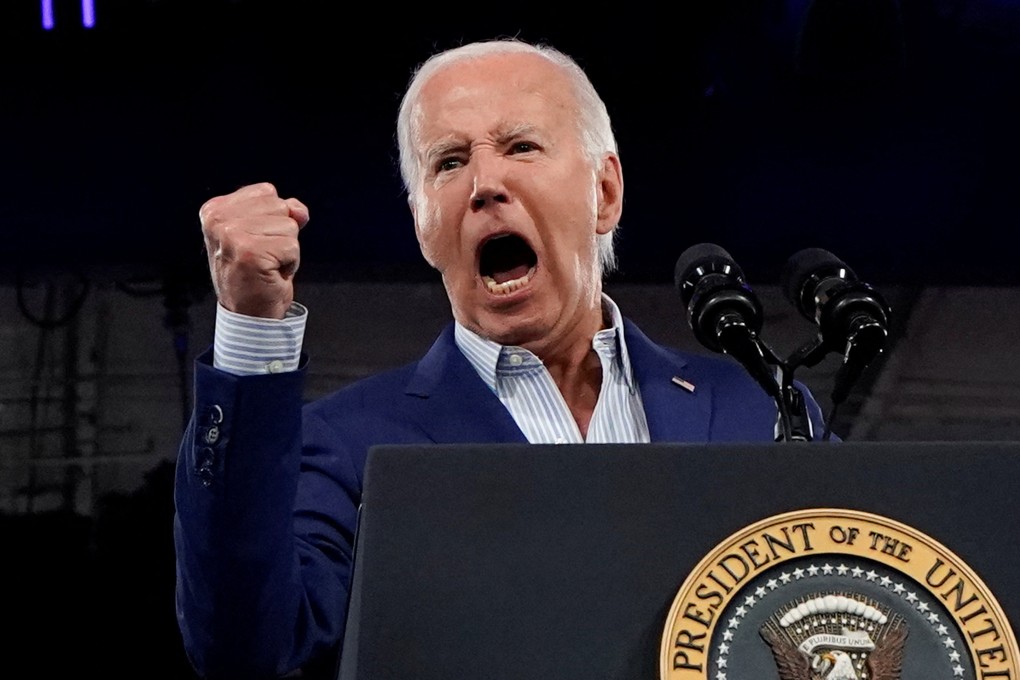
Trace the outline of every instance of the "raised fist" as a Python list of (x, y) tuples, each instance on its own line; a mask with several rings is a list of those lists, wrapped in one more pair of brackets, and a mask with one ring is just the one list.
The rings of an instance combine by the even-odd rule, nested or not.
[(202, 205), (199, 214), (206, 245), (213, 285), (220, 303), (231, 311), (251, 316), (282, 319), (294, 299), (293, 279), (300, 262), (299, 232), (309, 220), (308, 208), (295, 198), (281, 198), (273, 184), (260, 183), (243, 187), (229, 194), (212, 198)]

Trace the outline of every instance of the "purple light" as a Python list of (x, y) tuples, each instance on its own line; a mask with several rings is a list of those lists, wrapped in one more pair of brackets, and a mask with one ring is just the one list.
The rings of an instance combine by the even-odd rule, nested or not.
[(94, 0), (82, 0), (82, 23), (85, 28), (92, 28), (95, 24), (95, 17)]
[(52, 30), (54, 27), (54, 20), (52, 0), (41, 0), (42, 25), (45, 30)]
[[(95, 27), (95, 13), (94, 0), (81, 0), (82, 26), (88, 29)], [(40, 0), (41, 4), (42, 25), (45, 30), (51, 30), (55, 27), (55, 23), (53, 5), (53, 0)]]

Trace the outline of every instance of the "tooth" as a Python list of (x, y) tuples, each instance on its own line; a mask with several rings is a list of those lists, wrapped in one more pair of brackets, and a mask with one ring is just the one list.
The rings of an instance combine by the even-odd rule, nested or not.
[(533, 272), (533, 269), (520, 278), (510, 280), (502, 283), (497, 283), (491, 276), (482, 276), (483, 282), (491, 293), (499, 295), (504, 295), (519, 289), (528, 283)]

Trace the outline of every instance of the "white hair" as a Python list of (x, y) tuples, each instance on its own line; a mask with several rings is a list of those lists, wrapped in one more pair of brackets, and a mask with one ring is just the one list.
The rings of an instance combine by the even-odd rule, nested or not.
[[(578, 129), (583, 151), (596, 168), (606, 153), (618, 154), (618, 150), (609, 115), (606, 106), (582, 68), (569, 56), (550, 46), (530, 44), (516, 39), (498, 39), (470, 43), (435, 54), (424, 62), (415, 70), (400, 105), (397, 123), (397, 137), (401, 177), (411, 200), (415, 200), (420, 186), (420, 166), (414, 152), (412, 138), (412, 111), (425, 82), (440, 69), (459, 61), (496, 54), (529, 53), (543, 57), (562, 69), (572, 84), (578, 105), (577, 118)], [(616, 268), (614, 240), (617, 229), (615, 224), (613, 230), (598, 236), (600, 272), (604, 275)]]

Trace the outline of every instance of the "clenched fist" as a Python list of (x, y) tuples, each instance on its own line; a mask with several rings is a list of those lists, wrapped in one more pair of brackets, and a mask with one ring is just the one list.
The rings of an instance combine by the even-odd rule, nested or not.
[(230, 311), (251, 316), (282, 319), (294, 299), (293, 279), (300, 261), (298, 235), (309, 219), (309, 212), (306, 206), (294, 198), (281, 198), (271, 183), (261, 183), (243, 187), (229, 194), (215, 197), (203, 204), (199, 213), (207, 251), (212, 280), (219, 302)]

